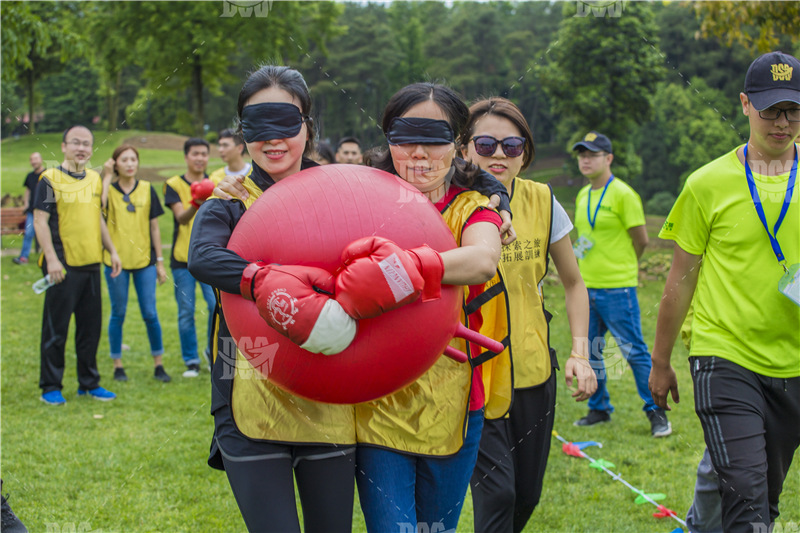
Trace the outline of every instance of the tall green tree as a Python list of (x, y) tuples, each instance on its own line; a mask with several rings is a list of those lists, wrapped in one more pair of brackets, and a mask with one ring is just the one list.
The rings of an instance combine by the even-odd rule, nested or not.
[(119, 16), (136, 21), (136, 25), (124, 27), (126, 40), (136, 43), (136, 56), (143, 67), (148, 89), (153, 92), (189, 93), (191, 130), (194, 135), (203, 135), (205, 123), (205, 105), (208, 95), (220, 95), (223, 84), (234, 79), (229, 69), (231, 59), (239, 49), (245, 49), (255, 57), (270, 61), (282, 62), (289, 58), (299, 57), (308, 46), (309, 41), (324, 41), (333, 25), (338, 7), (329, 2), (265, 2), (268, 12), (249, 11), (224, 17), (223, 6), (216, 2), (129, 2), (120, 7), (128, 12)]
[(44, 76), (60, 70), (66, 61), (80, 56), (85, 53), (86, 47), (85, 36), (80, 33), (77, 22), (77, 13), (80, 7), (70, 3), (36, 2), (0, 2), (0, 12), (3, 21), (2, 42), (2, 81), (16, 81), (25, 86), (26, 98), (30, 120), (29, 133), (35, 133), (36, 101), (36, 83)]
[(694, 78), (689, 84), (661, 83), (654, 95), (654, 108), (653, 119), (643, 125), (636, 147), (643, 160), (643, 172), (637, 188), (644, 198), (649, 198), (657, 192), (665, 191), (677, 195), (688, 175), (705, 164), (733, 149), (744, 140), (743, 134), (746, 130), (737, 127), (737, 115), (741, 115), (741, 108), (736, 95), (725, 95), (720, 91), (709, 87), (702, 79)]
[(718, 38), (729, 47), (736, 43), (742, 45), (752, 53), (762, 54), (776, 49), (786, 37), (794, 44), (800, 43), (800, 3), (793, 1), (735, 1), (726, 0), (711, 2), (692, 2), (693, 7), (701, 22), (700, 30), (704, 37), (712, 36)]
[(609, 12), (602, 16), (579, 16), (575, 4), (564, 4), (563, 17), (555, 40), (551, 45), (546, 64), (537, 71), (559, 120), (558, 135), (567, 147), (588, 131), (593, 129), (608, 134), (615, 146), (615, 171), (631, 180), (641, 172), (641, 161), (635, 152), (633, 144), (641, 123), (649, 120), (652, 107), (651, 99), (657, 84), (664, 74), (658, 43), (658, 32), (652, 7), (645, 2), (626, 2), (622, 13)]

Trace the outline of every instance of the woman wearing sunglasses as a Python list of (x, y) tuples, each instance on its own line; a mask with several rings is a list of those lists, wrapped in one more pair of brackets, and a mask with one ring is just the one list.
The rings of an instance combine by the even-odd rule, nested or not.
[[(114, 380), (127, 381), (127, 376), (122, 363), (122, 333), (128, 301), (128, 293), (131, 277), (136, 291), (142, 317), (145, 323), (154, 364), (154, 378), (163, 382), (171, 381), (162, 364), (163, 349), (162, 332), (156, 308), (156, 281), (162, 285), (167, 278), (163, 262), (160, 231), (157, 218), (164, 213), (159, 199), (150, 183), (136, 178), (139, 165), (138, 151), (131, 145), (122, 145), (115, 149), (110, 159), (104, 164), (103, 185), (101, 200), (105, 212), (108, 231), (121, 259), (123, 271), (116, 277), (112, 277), (110, 256), (104, 251), (105, 274), (111, 307), (108, 329), (110, 352), (114, 367)], [(112, 183), (115, 174), (119, 179)]]
[[(368, 531), (376, 533), (390, 531), (454, 531), (475, 462), (483, 419), (484, 396), (479, 369), (473, 373), (471, 365), (440, 357), (431, 369), (408, 387), (381, 399), (356, 405), (357, 438), (357, 480), (360, 500)], [(460, 247), (441, 254), (443, 266), (442, 284), (463, 285), (466, 300), (462, 318), (471, 328), (480, 328), (480, 311), (469, 314), (468, 308), (483, 291), (483, 284), (495, 275), (501, 247), (498, 214), (485, 208), (489, 199), (469, 188), (481, 174), (480, 169), (456, 157), (456, 141), (464, 130), (468, 116), (468, 108), (450, 88), (430, 83), (418, 83), (406, 87), (395, 94), (385, 108), (381, 125), (390, 147), (371, 156), (371, 165), (397, 175), (421, 191), (440, 212)], [(344, 266), (340, 279), (358, 264)], [(347, 297), (337, 291), (337, 301)]]
[[(513, 402), (511, 408), (487, 402), (485, 423), (476, 466), (471, 481), (476, 531), (521, 532), (539, 500), (552, 434), (556, 393), (555, 371), (559, 364), (549, 344), (549, 314), (545, 309), (542, 292), (542, 281), (547, 270), (548, 255), (552, 257), (565, 290), (566, 307), (572, 335), (572, 350), (564, 368), (567, 387), (577, 378), (578, 385), (572, 396), (578, 401), (585, 401), (596, 389), (596, 377), (589, 364), (588, 328), (589, 306), (587, 291), (581, 277), (568, 234), (573, 226), (563, 208), (555, 199), (549, 186), (517, 177), (534, 159), (534, 145), (531, 131), (523, 115), (516, 105), (504, 98), (488, 98), (472, 104), (461, 150), (466, 158), (494, 176), (506, 186), (511, 197), (517, 241), (504, 249), (499, 269), (508, 293), (511, 333), (507, 350), (483, 366), (486, 391), (507, 391), (513, 383)], [(491, 303), (484, 309), (484, 334), (490, 336), (498, 313), (504, 314), (506, 309), (493, 307)]]

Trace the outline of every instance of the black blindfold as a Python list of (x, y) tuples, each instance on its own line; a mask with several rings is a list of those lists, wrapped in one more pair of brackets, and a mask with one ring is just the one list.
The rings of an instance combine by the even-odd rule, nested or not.
[(309, 116), (301, 114), (297, 106), (287, 103), (261, 103), (247, 106), (243, 108), (241, 122), (244, 141), (248, 143), (259, 141), (267, 141), (275, 139), (286, 139), (295, 137), (300, 131), (304, 122)]
[(422, 118), (404, 118), (396, 117), (391, 121), (389, 130), (386, 134), (387, 141), (391, 145), (414, 144), (447, 144), (454, 143), (454, 135), (450, 126), (446, 121)]

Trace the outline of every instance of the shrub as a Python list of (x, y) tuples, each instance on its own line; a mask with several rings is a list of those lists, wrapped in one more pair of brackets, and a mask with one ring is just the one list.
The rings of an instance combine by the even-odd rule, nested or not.
[(672, 207), (675, 202), (676, 198), (673, 194), (667, 191), (662, 191), (654, 194), (646, 203), (645, 210), (648, 214), (664, 216), (668, 215)]

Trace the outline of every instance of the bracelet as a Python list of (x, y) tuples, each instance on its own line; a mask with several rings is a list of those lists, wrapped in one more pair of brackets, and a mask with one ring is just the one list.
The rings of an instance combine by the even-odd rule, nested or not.
[(158, 262), (163, 262), (164, 260), (164, 258), (162, 257), (157, 257), (156, 260)]
[(571, 358), (573, 357), (589, 361), (589, 360), (590, 359), (585, 356), (572, 352), (569, 357)]

